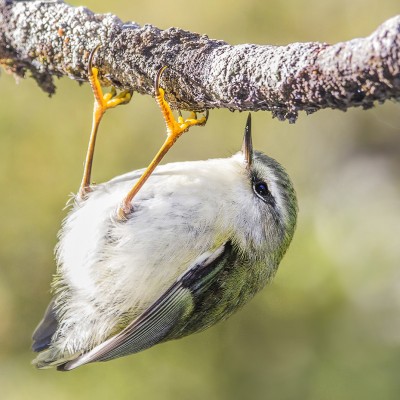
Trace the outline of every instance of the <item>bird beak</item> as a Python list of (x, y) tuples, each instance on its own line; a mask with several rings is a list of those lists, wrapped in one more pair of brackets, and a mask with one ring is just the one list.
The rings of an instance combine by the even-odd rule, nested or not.
[(252, 137), (251, 134), (251, 114), (249, 113), (246, 124), (243, 142), (241, 150), (244, 156), (245, 160), (247, 164), (247, 169), (250, 169), (252, 165), (253, 155)]

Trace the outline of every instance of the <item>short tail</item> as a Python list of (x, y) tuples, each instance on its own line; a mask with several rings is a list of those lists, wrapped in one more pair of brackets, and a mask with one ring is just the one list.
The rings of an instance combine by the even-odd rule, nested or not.
[(81, 354), (69, 355), (68, 358), (60, 356), (60, 352), (51, 346), (53, 337), (58, 327), (58, 322), (56, 317), (54, 299), (53, 299), (48, 306), (42, 319), (35, 330), (32, 336), (33, 341), (32, 346), (32, 351), (39, 353), (35, 359), (31, 363), (41, 370), (42, 369), (57, 367), (57, 369), (63, 371), (63, 365), (79, 356)]
[(48, 306), (42, 319), (36, 328), (32, 336), (33, 341), (32, 348), (33, 352), (40, 352), (44, 350), (49, 348), (52, 338), (56, 331), (58, 326), (58, 322), (56, 317), (54, 303), (53, 299)]

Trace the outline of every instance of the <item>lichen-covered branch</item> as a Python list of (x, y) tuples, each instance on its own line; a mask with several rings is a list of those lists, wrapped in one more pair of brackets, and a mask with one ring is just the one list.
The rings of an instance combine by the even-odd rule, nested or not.
[(325, 108), (345, 110), (353, 106), (371, 107), (375, 101), (382, 102), (389, 99), (400, 100), (400, 15), (385, 22), (370, 36), (332, 45), (324, 43), (296, 43), (285, 46), (264, 46), (249, 44), (232, 46), (222, 41), (212, 40), (205, 36), (173, 28), (162, 30), (150, 25), (140, 26), (134, 23), (125, 23), (111, 14), (98, 15), (83, 7), (72, 7), (61, 1), (20, 1), (0, 0), (0, 64), (18, 76), (26, 76), (27, 70), (45, 92), (52, 94), (55, 90), (53, 76), (65, 76), (80, 81), (87, 81), (87, 65), (89, 52), (97, 45), (102, 45), (94, 60), (104, 84), (152, 95), (154, 77), (161, 66), (168, 65), (161, 83), (167, 94), (167, 98), (175, 108), (199, 110), (214, 108), (228, 108), (234, 110), (270, 110), (277, 118), (295, 121), (299, 111), (313, 112)]

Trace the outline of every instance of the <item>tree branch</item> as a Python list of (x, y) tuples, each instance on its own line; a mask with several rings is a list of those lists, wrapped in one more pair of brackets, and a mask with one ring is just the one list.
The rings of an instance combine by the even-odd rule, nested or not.
[(65, 75), (74, 80), (87, 81), (87, 64), (89, 52), (98, 44), (102, 45), (95, 58), (95, 64), (99, 69), (103, 84), (136, 91), (143, 94), (154, 95), (153, 80), (160, 66), (169, 65), (161, 82), (173, 107), (182, 109), (201, 110), (213, 108), (228, 108), (234, 110), (270, 110), (276, 117), (294, 122), (299, 111), (313, 112), (325, 108), (345, 110), (350, 107), (370, 108), (375, 101), (383, 102), (389, 99), (400, 100), (400, 15), (388, 20), (368, 37), (331, 45), (324, 43), (295, 43), (285, 46), (262, 46), (250, 44), (231, 46), (222, 41), (212, 40), (206, 36), (172, 28), (163, 31), (151, 25), (140, 26), (134, 23), (124, 23), (112, 14), (96, 15), (86, 8), (70, 6), (61, 1), (20, 1), (0, 0), (0, 64), (15, 75), (24, 77), (28, 70), (43, 90), (51, 95), (56, 90), (52, 77)]

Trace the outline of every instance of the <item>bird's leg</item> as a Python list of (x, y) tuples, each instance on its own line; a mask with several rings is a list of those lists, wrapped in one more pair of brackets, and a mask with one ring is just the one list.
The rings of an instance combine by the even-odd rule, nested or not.
[(110, 92), (103, 94), (98, 77), (98, 69), (92, 66), (93, 58), (99, 47), (98, 45), (90, 54), (88, 64), (88, 77), (95, 99), (93, 112), (92, 127), (84, 167), (84, 171), (79, 191), (79, 197), (83, 199), (90, 190), (90, 184), (92, 165), (96, 139), (99, 125), (102, 118), (107, 109), (116, 107), (121, 104), (128, 104), (132, 95), (131, 91), (127, 90), (117, 94), (115, 89), (113, 86)]
[(191, 126), (197, 125), (202, 126), (206, 124), (208, 117), (208, 111), (206, 111), (206, 115), (198, 119), (195, 112), (191, 112), (189, 119), (183, 119), (182, 115), (180, 114), (177, 121), (175, 118), (168, 103), (166, 101), (164, 97), (164, 90), (159, 85), (160, 78), (162, 74), (167, 67), (165, 66), (158, 71), (155, 81), (155, 99), (161, 110), (166, 124), (167, 137), (164, 143), (145, 171), (126, 196), (123, 201), (118, 211), (118, 218), (124, 221), (132, 210), (131, 201), (138, 192), (165, 155), (177, 140), (184, 132), (188, 131)]

